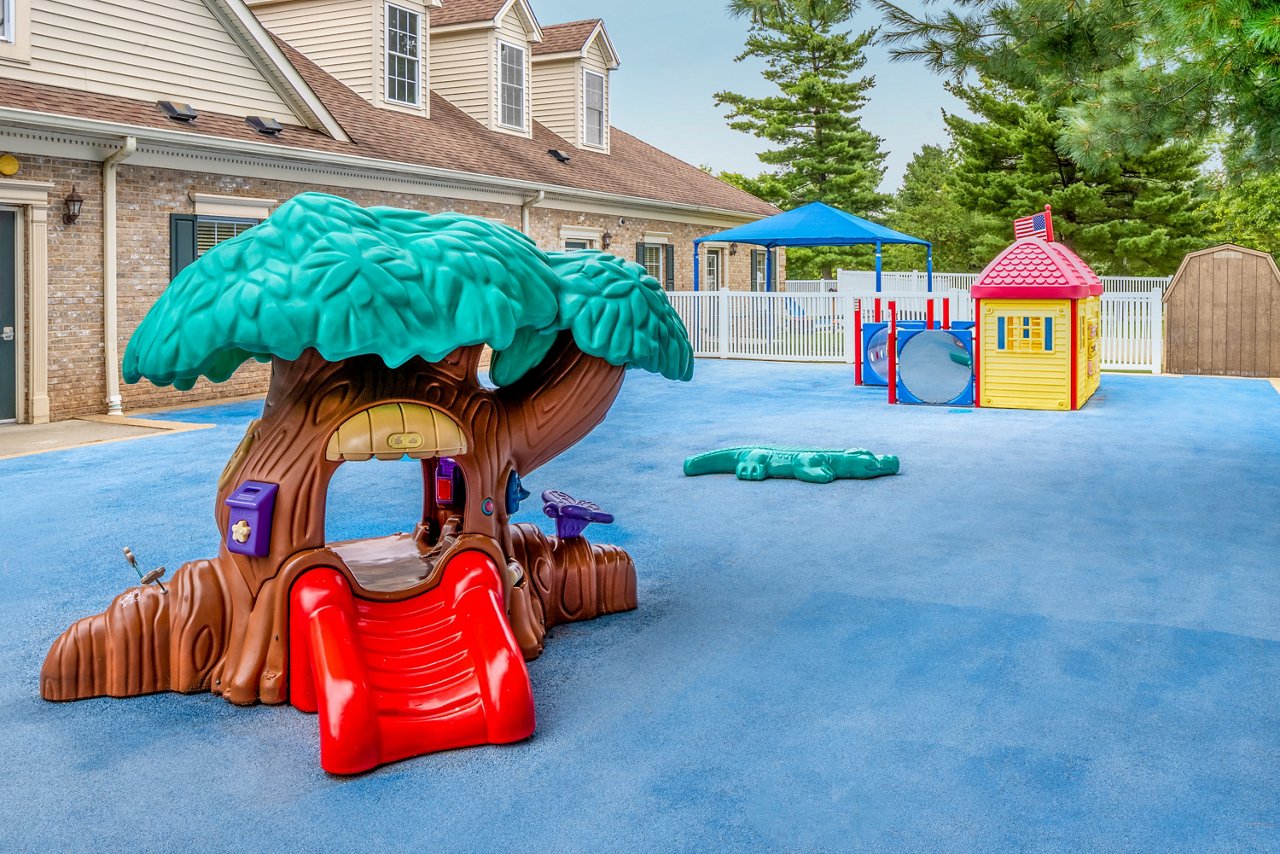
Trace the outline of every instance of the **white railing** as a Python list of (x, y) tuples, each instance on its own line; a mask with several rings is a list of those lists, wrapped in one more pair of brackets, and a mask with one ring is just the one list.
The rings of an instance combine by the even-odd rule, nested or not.
[(823, 293), (837, 290), (837, 280), (786, 280), (783, 290), (789, 293)]
[[(928, 293), (928, 274), (924, 271), (913, 271), (909, 272), (884, 272), (881, 277), (882, 291)], [(838, 270), (837, 275), (837, 290), (842, 291), (852, 291), (859, 294), (875, 292), (876, 277), (874, 271), (860, 271)], [(934, 292), (943, 292), (955, 288), (968, 289), (976, 279), (978, 274), (934, 272), (933, 279)]]
[(1158, 286), (1149, 289), (1146, 294), (1132, 293), (1104, 293), (1101, 304), (1101, 356), (1103, 369), (1111, 370), (1161, 372), (1163, 335), (1162, 288)]
[[(1173, 277), (1101, 276), (1105, 292), (1113, 294), (1149, 294), (1153, 287), (1167, 289)], [(924, 271), (882, 273), (882, 291), (905, 292), (928, 292), (928, 277)], [(837, 272), (836, 289), (841, 292), (851, 291), (859, 295), (873, 295), (875, 291), (875, 271), (857, 271), (841, 270)], [(978, 274), (935, 272), (933, 278), (934, 292), (944, 292), (955, 288), (968, 289), (976, 281)], [(812, 282), (798, 281), (802, 289), (810, 289)], [(791, 290), (792, 281), (788, 280), (786, 289)]]
[[(847, 292), (831, 293), (770, 293), (721, 290), (713, 292), (668, 292), (668, 298), (685, 323), (696, 357), (853, 363), (858, 352), (853, 319), (856, 306), (860, 307), (863, 323), (875, 320), (876, 297)], [(1162, 289), (1158, 285), (1143, 293), (1103, 293), (1101, 354), (1104, 370), (1161, 371)], [(887, 317), (888, 301), (894, 300), (899, 320), (926, 320), (929, 300), (934, 300), (934, 320), (941, 322), (943, 315), (942, 299), (949, 298), (949, 319), (968, 322), (974, 319), (973, 303), (965, 286), (935, 292), (931, 297), (914, 290), (880, 292), (881, 317)]]

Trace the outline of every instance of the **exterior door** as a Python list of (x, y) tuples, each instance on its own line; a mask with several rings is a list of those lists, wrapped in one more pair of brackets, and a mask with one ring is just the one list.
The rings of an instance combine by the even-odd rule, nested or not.
[(707, 290), (718, 290), (723, 286), (722, 279), (722, 251), (718, 249), (707, 250), (706, 257), (706, 272)]
[(0, 422), (13, 421), (17, 415), (17, 375), (16, 352), (18, 322), (16, 316), (16, 214), (12, 211), (0, 211)]

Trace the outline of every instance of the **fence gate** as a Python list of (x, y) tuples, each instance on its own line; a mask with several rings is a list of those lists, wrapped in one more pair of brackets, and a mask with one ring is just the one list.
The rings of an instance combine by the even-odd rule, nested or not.
[(1270, 254), (1226, 244), (1186, 255), (1165, 296), (1165, 370), (1174, 373), (1280, 377), (1280, 272)]

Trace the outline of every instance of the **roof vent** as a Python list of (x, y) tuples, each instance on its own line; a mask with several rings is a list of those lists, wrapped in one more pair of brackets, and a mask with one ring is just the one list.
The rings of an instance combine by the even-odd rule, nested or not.
[(198, 118), (198, 114), (194, 108), (189, 104), (185, 103), (176, 103), (169, 101), (158, 101), (157, 106), (170, 118), (176, 121), (187, 123), (193, 122)]
[(557, 149), (549, 149), (547, 153), (561, 163), (568, 163), (572, 157), (566, 153)]
[(260, 133), (272, 136), (277, 136), (281, 134), (284, 128), (275, 118), (269, 117), (265, 118), (257, 116), (247, 116), (246, 123), (251, 127)]

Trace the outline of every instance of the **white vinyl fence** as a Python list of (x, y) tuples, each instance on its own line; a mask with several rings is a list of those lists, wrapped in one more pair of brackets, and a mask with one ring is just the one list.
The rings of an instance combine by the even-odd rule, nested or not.
[[(864, 322), (873, 320), (876, 295), (845, 290), (824, 292), (817, 290), (761, 293), (719, 290), (712, 292), (667, 292), (668, 298), (686, 325), (696, 356), (743, 359), (853, 363), (858, 351), (853, 320), (855, 307), (860, 307)], [(1145, 292), (1104, 293), (1102, 304), (1102, 358), (1104, 370), (1161, 371), (1162, 286), (1148, 286)], [(898, 319), (925, 320), (930, 296), (920, 289), (880, 292), (882, 312), (887, 312), (887, 301), (895, 301)], [(973, 303), (968, 294), (969, 281), (934, 291), (935, 319), (940, 322), (943, 315), (941, 299), (949, 296), (951, 320), (973, 320)], [(935, 273), (935, 286), (943, 281)]]
[[(801, 280), (794, 283), (803, 291), (851, 291), (858, 294), (873, 294), (875, 290), (875, 275), (873, 271), (853, 271), (839, 270), (836, 279), (819, 281)], [(1101, 276), (1105, 292), (1109, 294), (1137, 294), (1148, 295), (1153, 288), (1167, 289), (1173, 277)], [(886, 272), (882, 274), (882, 286), (884, 291), (903, 292), (928, 292), (928, 281), (926, 273), (922, 271), (906, 272)], [(934, 292), (943, 292), (953, 289), (968, 289), (976, 280), (978, 274), (934, 272)], [(787, 280), (785, 290), (792, 290), (793, 281)]]

